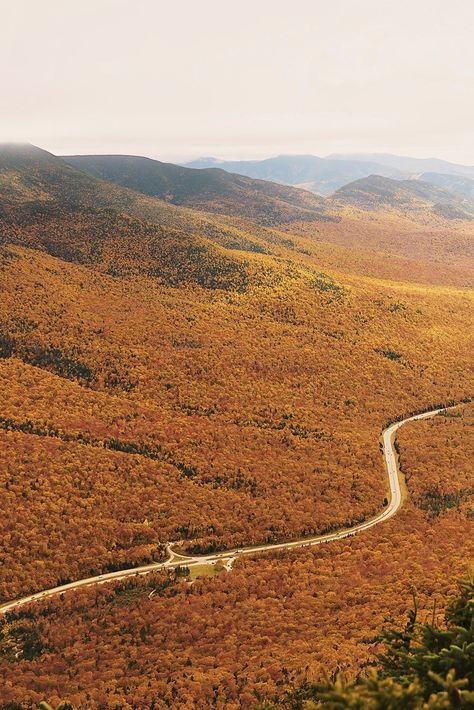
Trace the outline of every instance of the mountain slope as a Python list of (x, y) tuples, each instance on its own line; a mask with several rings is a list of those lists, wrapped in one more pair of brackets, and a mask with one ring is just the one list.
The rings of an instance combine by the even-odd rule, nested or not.
[(185, 167), (202, 168), (219, 167), (227, 171), (251, 177), (300, 187), (324, 195), (328, 195), (341, 186), (362, 177), (366, 177), (372, 173), (377, 173), (391, 177), (403, 177), (397, 169), (383, 166), (373, 161), (336, 161), (309, 155), (283, 155), (259, 161), (217, 161), (213, 158), (199, 160), (188, 163)]
[(469, 220), (474, 217), (474, 201), (455, 193), (425, 182), (414, 180), (406, 180), (400, 181), (376, 175), (371, 176), (353, 182), (341, 188), (334, 193), (333, 200), (338, 203), (352, 206), (365, 210), (379, 211), (384, 210), (390, 210), (415, 217), (425, 215), (435, 215), (445, 219), (454, 219)]
[[(147, 273), (174, 285), (183, 282), (214, 288), (244, 288), (247, 278), (245, 261), (234, 251), (240, 249), (257, 251), (265, 249), (237, 229), (214, 223), (205, 217), (129, 190), (94, 178), (68, 165), (52, 154), (30, 145), (0, 145), (0, 240), (44, 250), (55, 256), (91, 266), (109, 273)], [(231, 246), (233, 252), (225, 251), (225, 246)]]
[(198, 170), (158, 161), (143, 157), (114, 155), (64, 156), (65, 162), (95, 177), (107, 180), (150, 196), (195, 209), (218, 212), (254, 220), (265, 225), (279, 225), (294, 221), (331, 220), (331, 216), (323, 199), (309, 192), (229, 173), (222, 169), (214, 168)]

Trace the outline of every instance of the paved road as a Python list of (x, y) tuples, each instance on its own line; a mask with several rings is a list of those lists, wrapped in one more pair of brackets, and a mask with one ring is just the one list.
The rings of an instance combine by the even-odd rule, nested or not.
[(440, 408), (412, 416), (391, 425), (383, 431), (383, 451), (389, 479), (390, 495), (389, 504), (378, 515), (371, 519), (351, 527), (328, 534), (275, 544), (262, 545), (230, 550), (215, 554), (204, 556), (180, 556), (169, 547), (170, 557), (165, 563), (155, 563), (145, 566), (109, 573), (88, 578), (42, 591), (17, 600), (0, 605), (0, 614), (15, 609), (25, 604), (61, 594), (67, 591), (89, 586), (101, 584), (111, 581), (122, 580), (132, 576), (142, 576), (154, 571), (182, 566), (193, 567), (199, 565), (220, 562), (226, 563), (240, 556), (276, 550), (318, 545), (351, 536), (377, 525), (393, 516), (401, 506), (402, 500), (396, 451), (394, 447), (394, 436), (397, 430), (406, 423), (435, 416), (446, 408)]

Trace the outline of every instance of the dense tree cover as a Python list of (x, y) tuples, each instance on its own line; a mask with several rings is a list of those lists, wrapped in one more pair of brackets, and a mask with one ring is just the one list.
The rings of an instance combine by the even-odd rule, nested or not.
[[(472, 458), (465, 442), (474, 442), (474, 406), (468, 406), (447, 412), (431, 422), (423, 422), (413, 430), (402, 430), (399, 435), (400, 451), (400, 463), (402, 470), (407, 472), (406, 478), (410, 495), (415, 504), (431, 518), (442, 515), (451, 508), (464, 512), (469, 518), (474, 518), (474, 482)], [(429, 436), (430, 440), (429, 451), (418, 444)]]
[[(290, 681), (294, 686), (320, 681), (324, 674), (343, 673), (348, 680), (361, 670), (377, 666), (377, 657), (382, 651), (377, 631), (384, 626), (403, 628), (403, 619), (410, 608), (415, 586), (420, 624), (434, 621), (442, 629), (446, 599), (456, 593), (456, 579), (465, 574), (467, 564), (474, 559), (474, 521), (467, 508), (450, 508), (434, 519), (408, 499), (399, 515), (387, 523), (349, 540), (239, 561), (230, 573), (194, 582), (191, 586), (179, 576), (166, 577), (162, 574), (76, 592), (8, 614), (1, 628), (3, 653), (0, 668), (4, 689), (4, 702), (18, 702), (24, 707), (48, 697), (53, 704), (64, 698), (77, 707), (130, 708), (248, 708), (277, 694), (284, 697)], [(409, 424), (404, 432), (415, 434), (413, 447), (406, 455), (419, 451), (425, 463), (417, 475), (427, 482), (438, 455), (431, 445), (431, 431), (440, 426), (439, 420)], [(467, 406), (463, 417), (445, 418), (448, 426), (471, 428), (474, 406)], [(464, 436), (462, 445), (468, 454), (470, 440)], [(447, 465), (453, 479), (457, 473)]]
[[(162, 201), (92, 177), (72, 168), (59, 159), (32, 146), (12, 149), (2, 146), (0, 150), (0, 242), (12, 242), (46, 250), (62, 258), (83, 263), (113, 274), (147, 273), (166, 282), (175, 284), (192, 283), (209, 288), (244, 289), (248, 280), (263, 280), (261, 262), (252, 261), (252, 269), (235, 252), (268, 254), (321, 267), (342, 269), (346, 272), (407, 281), (465, 286), (473, 284), (473, 231), (463, 223), (428, 219), (422, 225), (386, 214), (368, 215), (346, 207), (335, 222), (306, 221), (285, 226), (281, 201), (272, 219), (276, 228), (268, 229), (248, 219), (256, 216), (241, 197), (234, 202), (210, 197), (199, 207), (226, 211), (224, 215), (213, 215), (177, 207)], [(247, 192), (265, 214), (266, 208), (263, 192)], [(294, 191), (305, 204), (305, 191)], [(270, 183), (271, 190), (287, 189)], [(232, 217), (228, 214), (238, 214), (247, 219)]]
[(422, 180), (400, 180), (378, 175), (371, 175), (354, 181), (339, 188), (332, 197), (335, 202), (353, 206), (360, 209), (398, 214), (416, 220), (427, 221), (431, 218), (441, 217), (442, 219), (471, 221), (474, 216), (474, 201), (469, 197), (462, 196), (444, 188)]
[(35, 203), (20, 208), (20, 220), (16, 210), (11, 218), (15, 226), (6, 225), (9, 241), (43, 249), (52, 255), (68, 261), (80, 263), (116, 276), (128, 276), (136, 274), (147, 274), (162, 282), (176, 286), (182, 284), (197, 284), (203, 287), (238, 291), (245, 290), (248, 278), (244, 260), (228, 257), (223, 249), (196, 235), (183, 240), (181, 231), (162, 225), (157, 225), (104, 208), (77, 206), (64, 206), (55, 202), (44, 205)]
[[(5, 702), (38, 702), (46, 696), (55, 702), (64, 697), (80, 708), (97, 707), (151, 708), (182, 707), (251, 708), (259, 699), (285, 691), (287, 673), (297, 682), (320, 679), (324, 671), (349, 675), (368, 663), (372, 665), (379, 650), (377, 630), (389, 616), (400, 624), (411, 603), (411, 583), (417, 583), (422, 620), (431, 618), (436, 599), (437, 617), (442, 621), (442, 597), (455, 591), (451, 575), (465, 572), (466, 558), (473, 558), (473, 523), (461, 523), (451, 516), (431, 526), (418, 514), (406, 511), (396, 523), (387, 524), (381, 533), (370, 533), (351, 541), (253, 561), (240, 561), (231, 573), (189, 584), (178, 580), (163, 596), (149, 595), (156, 585), (156, 578), (128, 582), (134, 593), (109, 585), (92, 590), (85, 590), (9, 615), (4, 626), (0, 667)], [(34, 658), (21, 657), (31, 646), (35, 639), (37, 654)], [(458, 535), (466, 535), (461, 547)]]
[(244, 290), (248, 279), (244, 259), (226, 254), (221, 245), (236, 249), (247, 248), (254, 242), (238, 230), (213, 223), (204, 216), (93, 178), (72, 168), (58, 158), (33, 146), (15, 147), (1, 146), (0, 151), (0, 181), (2, 188), (0, 203), (0, 243), (15, 243), (43, 250), (68, 261), (84, 263), (95, 269), (116, 275), (148, 274), (163, 282), (175, 285), (192, 283), (207, 288)]
[[(379, 671), (361, 674), (356, 681), (348, 681), (339, 675), (333, 682), (327, 678), (316, 683), (307, 682), (286, 692), (284, 696), (260, 705), (258, 710), (315, 710), (320, 707), (329, 710), (343, 710), (349, 708), (364, 710), (421, 710), (472, 707), (474, 698), (474, 578), (469, 578), (461, 581), (458, 596), (452, 599), (447, 606), (443, 625), (434, 620), (420, 624), (417, 619), (417, 600), (408, 615), (408, 620), (403, 630), (387, 628), (381, 634), (382, 652), (378, 655)], [(61, 702), (55, 710), (73, 710), (71, 703)], [(49, 703), (42, 701), (39, 706), (40, 710), (53, 710)]]
[(331, 216), (332, 206), (321, 197), (313, 193), (273, 182), (258, 180), (217, 169), (198, 170), (141, 157), (112, 155), (114, 156), (70, 156), (63, 159), (69, 164), (94, 176), (169, 202), (207, 211), (214, 211), (230, 215), (242, 216), (262, 224), (279, 225), (298, 220), (316, 221), (321, 220), (328, 221), (336, 218)]
[(305, 244), (311, 241), (328, 242), (340, 249), (349, 247), (349, 258), (342, 252), (338, 252), (340, 266), (347, 263), (343, 268), (351, 273), (363, 273), (378, 277), (421, 282), (473, 286), (474, 242), (472, 224), (463, 222), (447, 223), (443, 220), (433, 223), (431, 218), (419, 223), (383, 212), (375, 213), (369, 220), (366, 212), (348, 208), (342, 214), (343, 219), (338, 223), (329, 223), (322, 226), (312, 223), (293, 224), (285, 228), (294, 240), (296, 234), (306, 237)]
[[(159, 558), (166, 540), (182, 540), (188, 550), (200, 552), (253, 543), (278, 541), (333, 529), (371, 516), (382, 508), (387, 486), (378, 440), (382, 427), (401, 413), (469, 394), (470, 351), (463, 328), (472, 305), (468, 294), (446, 289), (444, 301), (436, 303), (428, 289), (380, 285), (367, 280), (341, 280), (319, 271), (306, 273), (284, 264), (273, 289), (253, 287), (243, 294), (165, 288), (148, 279), (118, 280), (33, 252), (9, 248), (2, 261), (3, 300), (0, 306), (3, 357), (0, 361), (0, 415), (3, 555), (0, 582), (2, 600), (74, 577)], [(382, 355), (389, 350), (401, 354), (396, 362)]]
[[(0, 535), (0, 601), (100, 571), (161, 559), (168, 539), (196, 552), (267, 541), (280, 541), (328, 530), (368, 518), (383, 507), (388, 487), (378, 440), (385, 424), (407, 413), (472, 396), (472, 292), (460, 287), (469, 284), (468, 236), (460, 232), (446, 236), (447, 251), (437, 245), (442, 233), (433, 231), (434, 259), (450, 251), (449, 265), (431, 263), (422, 249), (430, 235), (415, 230), (412, 246), (385, 250), (406, 255), (402, 258), (374, 254), (384, 239), (409, 241), (410, 230), (389, 224), (378, 243), (375, 228), (357, 218), (347, 228), (348, 241), (368, 232), (366, 253), (320, 243), (326, 234), (314, 226), (298, 236), (221, 216), (215, 219), (94, 180), (40, 153), (1, 161), (0, 247)], [(452, 588), (452, 573), (460, 573), (472, 551), (471, 484), (461, 451), (471, 414), (411, 426), (400, 433), (400, 451), (412, 499), (399, 517), (363, 536), (329, 546), (239, 562), (232, 573), (190, 584), (181, 577), (155, 576), (121, 585), (80, 591), (1, 618), (0, 664), (6, 704), (68, 699), (80, 708), (244, 707), (283, 689), (286, 674), (308, 666), (308, 677), (320, 678), (321, 669), (355, 671), (376, 658), (375, 630), (389, 610), (397, 620), (407, 609), (410, 579), (419, 585), (422, 604)], [(433, 483), (429, 477), (437, 463), (450, 467)], [(403, 437), (420, 426), (413, 450)], [(454, 442), (438, 461), (443, 439)], [(325, 228), (342, 238), (337, 224)], [(454, 461), (460, 480), (451, 480)]]
[(381, 637), (384, 648), (379, 658), (380, 668), (379, 674), (362, 675), (354, 682), (346, 682), (340, 676), (333, 682), (308, 683), (288, 693), (286, 698), (261, 705), (259, 710), (275, 710), (280, 707), (289, 710), (315, 710), (320, 707), (329, 710), (342, 710), (347, 707), (362, 710), (436, 710), (460, 708), (470, 708), (474, 706), (474, 578), (461, 581), (459, 595), (450, 602), (446, 610), (445, 623), (441, 626), (435, 621), (420, 624), (417, 620), (416, 599), (404, 630), (385, 630)]

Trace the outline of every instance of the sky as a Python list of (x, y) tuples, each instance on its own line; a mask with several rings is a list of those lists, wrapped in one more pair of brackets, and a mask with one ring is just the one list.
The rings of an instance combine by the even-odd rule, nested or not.
[(261, 158), (283, 153), (388, 152), (474, 164), (474, 0), (457, 0), (181, 0), (0, 0), (0, 141), (31, 142), (57, 154), (86, 153), (129, 153), (178, 162), (203, 155), (230, 159)]

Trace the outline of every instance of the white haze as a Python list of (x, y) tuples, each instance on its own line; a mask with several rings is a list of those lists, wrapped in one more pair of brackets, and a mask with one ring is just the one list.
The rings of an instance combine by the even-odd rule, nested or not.
[(30, 141), (57, 153), (133, 153), (177, 161), (206, 154), (227, 158), (258, 158), (281, 153), (313, 153), (387, 151), (420, 156), (434, 156), (474, 165), (474, 3), (470, 0), (325, 0), (238, 0), (179, 0), (126, 0), (0, 0), (1, 41), (0, 46), (1, 99), (0, 141)]

